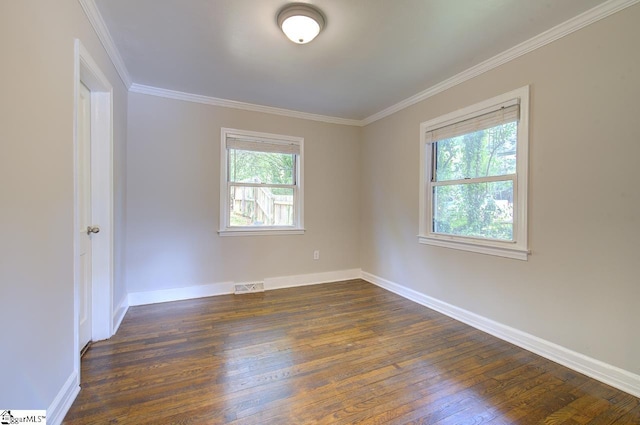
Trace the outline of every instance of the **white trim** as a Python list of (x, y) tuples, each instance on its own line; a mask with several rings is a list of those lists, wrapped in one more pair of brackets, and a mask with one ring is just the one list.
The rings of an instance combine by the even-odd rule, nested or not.
[(290, 229), (276, 228), (265, 226), (265, 228), (257, 227), (254, 229), (236, 229), (218, 230), (218, 234), (223, 237), (236, 236), (271, 236), (294, 235), (301, 235), (305, 233), (305, 229), (300, 228)]
[(73, 355), (74, 373), (80, 380), (79, 312), (79, 299), (80, 265), (78, 259), (80, 241), (79, 237), (78, 180), (79, 176), (78, 163), (78, 119), (77, 115), (80, 83), (84, 83), (91, 91), (91, 127), (92, 171), (92, 202), (91, 207), (93, 219), (100, 225), (100, 234), (92, 240), (92, 340), (106, 339), (113, 335), (113, 226), (113, 90), (108, 80), (79, 40), (74, 40), (74, 85), (73, 140), (73, 165), (74, 187), (73, 206), (74, 294)]
[[(77, 85), (82, 81), (91, 91), (91, 144), (92, 158), (91, 162), (92, 176), (91, 182), (92, 198), (92, 218), (100, 227), (100, 232), (92, 241), (93, 260), (92, 265), (93, 272), (92, 287), (92, 337), (94, 341), (110, 338), (113, 334), (112, 322), (113, 302), (113, 237), (113, 198), (113, 89), (109, 81), (80, 41), (76, 38), (76, 72), (75, 89), (77, 97), (78, 89)], [(77, 134), (74, 133), (74, 146), (77, 150)], [(75, 225), (74, 229), (78, 229), (79, 225), (74, 221)], [(76, 169), (73, 177), (78, 178)], [(74, 118), (74, 125), (77, 125), (77, 118)], [(77, 205), (77, 197), (73, 200)]]
[(460, 179), (449, 180), (435, 181), (430, 184), (434, 187), (457, 185), (468, 183), (483, 183), (500, 182), (511, 181), (515, 185), (516, 178), (516, 174), (502, 174), (500, 175), (491, 176), (483, 177), (475, 177)]
[(347, 270), (324, 272), (309, 274), (267, 278), (264, 279), (264, 286), (265, 290), (271, 290), (285, 288), (305, 286), (356, 279), (360, 278), (361, 274), (361, 269), (349, 269)]
[(484, 241), (481, 243), (475, 244), (470, 241), (466, 243), (458, 240), (455, 241), (443, 239), (438, 236), (418, 236), (419, 243), (429, 245), (465, 251), (516, 259), (526, 261), (530, 252), (529, 250), (524, 250), (513, 247), (506, 246), (489, 246)]
[[(234, 294), (234, 285), (242, 282), (229, 282), (225, 282), (177, 288), (129, 293), (128, 298), (128, 305), (134, 306), (183, 300), (229, 294)], [(269, 290), (318, 284), (348, 280), (360, 278), (361, 273), (360, 269), (351, 269), (347, 270), (334, 271), (300, 275), (265, 278), (264, 280), (257, 279), (251, 282), (260, 281), (264, 281), (264, 290)]]
[(222, 282), (217, 283), (178, 288), (137, 292), (132, 292), (128, 294), (128, 302), (129, 306), (134, 306), (151, 304), (175, 301), (229, 294), (234, 293), (234, 282)]
[(77, 371), (74, 371), (69, 377), (56, 396), (51, 404), (47, 409), (47, 422), (51, 425), (60, 425), (80, 391), (79, 378)]
[(544, 46), (639, 2), (640, 0), (609, 0), (579, 15), (564, 22), (486, 60), (417, 94), (372, 115), (360, 121), (360, 126), (365, 126), (400, 111), (487, 72), (532, 51)]
[[(219, 228), (218, 233), (222, 236), (268, 235), (303, 234), (304, 230), (304, 137), (282, 135), (221, 127), (220, 140), (220, 205)], [(298, 146), (299, 152), (296, 156), (294, 195), (294, 222), (292, 226), (262, 226), (230, 227), (229, 196), (231, 184), (228, 180), (228, 156), (227, 139), (237, 137), (244, 137), (291, 143)]]
[[(528, 195), (528, 147), (529, 129), (528, 125), (529, 111), (529, 85), (520, 88), (446, 114), (420, 124), (419, 207), (419, 225), (418, 233), (419, 243), (522, 260), (527, 260), (529, 252), (528, 247), (527, 201)], [(433, 219), (432, 192), (432, 150), (428, 134), (433, 129), (474, 118), (507, 104), (512, 104), (516, 100), (520, 105), (520, 115), (517, 131), (517, 162), (513, 188), (514, 207), (513, 228), (513, 241), (502, 241), (442, 234), (434, 232), (432, 226)], [(480, 179), (487, 181), (498, 179), (505, 179), (505, 176)], [(467, 181), (478, 181), (479, 179), (471, 179)]]
[(303, 112), (280, 108), (236, 101), (195, 94), (148, 86), (134, 83), (130, 88), (131, 92), (184, 101), (236, 109), (284, 116), (289, 117), (316, 121), (334, 124), (354, 126), (363, 126), (362, 121)]
[(513, 344), (609, 385), (640, 398), (640, 376), (628, 371), (587, 356), (583, 354), (479, 315), (434, 298), (367, 272), (362, 271), (362, 279), (417, 303)]
[(125, 295), (118, 305), (114, 311), (112, 315), (113, 319), (113, 334), (115, 334), (119, 328), (129, 308), (128, 295)]
[(102, 44), (105, 50), (126, 88), (129, 89), (132, 85), (132, 80), (124, 62), (115, 44), (100, 12), (94, 0), (78, 0), (84, 12)]

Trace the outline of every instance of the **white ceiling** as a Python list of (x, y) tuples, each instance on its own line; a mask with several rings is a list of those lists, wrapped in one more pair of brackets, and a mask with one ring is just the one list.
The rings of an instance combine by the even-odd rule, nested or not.
[(134, 84), (149, 86), (217, 98), (354, 120), (363, 120), (580, 14), (604, 2), (604, 0), (314, 0), (310, 2), (322, 10), (328, 20), (324, 31), (310, 44), (297, 45), (289, 41), (276, 25), (276, 13), (288, 1), (284, 0), (94, 0)]

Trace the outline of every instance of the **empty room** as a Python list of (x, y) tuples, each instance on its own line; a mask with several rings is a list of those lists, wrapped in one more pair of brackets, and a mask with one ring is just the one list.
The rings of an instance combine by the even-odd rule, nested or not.
[(0, 147), (0, 296), (2, 300), (0, 418), (1, 423), (94, 424), (640, 424), (640, 175), (640, 0), (311, 0), (1, 0), (0, 5), (1, 101)]

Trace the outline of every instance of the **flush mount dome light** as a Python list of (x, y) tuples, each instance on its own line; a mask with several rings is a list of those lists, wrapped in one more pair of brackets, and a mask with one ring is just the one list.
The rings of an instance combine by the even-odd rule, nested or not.
[(300, 3), (292, 3), (281, 9), (277, 16), (277, 21), (279, 26), (287, 37), (292, 41), (298, 44), (304, 44), (310, 42), (318, 35), (325, 25), (325, 20), (322, 12), (318, 9), (308, 4)]

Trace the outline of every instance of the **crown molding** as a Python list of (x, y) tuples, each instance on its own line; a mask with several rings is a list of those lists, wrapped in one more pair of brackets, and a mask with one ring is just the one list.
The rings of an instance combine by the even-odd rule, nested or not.
[(106, 51), (117, 72), (127, 89), (129, 89), (133, 82), (130, 76), (123, 60), (100, 13), (94, 0), (78, 0), (89, 21)]
[(203, 104), (230, 108), (278, 115), (335, 124), (354, 126), (362, 126), (362, 121), (309, 113), (267, 106), (211, 97), (138, 84), (133, 83), (128, 91), (137, 93)]
[(470, 68), (423, 91), (362, 120), (361, 125), (365, 126), (395, 113), (473, 78), (515, 59), (525, 54), (551, 43), (563, 37), (639, 2), (640, 0), (609, 0), (587, 11), (501, 53)]
[(340, 118), (242, 102), (182, 92), (137, 84), (133, 82), (107, 28), (94, 0), (78, 0), (108, 54), (125, 86), (132, 92), (204, 104), (265, 113), (336, 124), (363, 127), (400, 111), (478, 76), (530, 52), (546, 45), (639, 2), (640, 0), (609, 0), (536, 36), (474, 66), (423, 91), (361, 120)]

